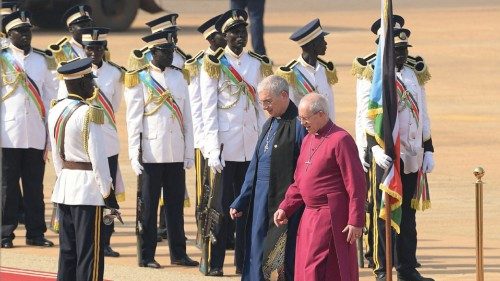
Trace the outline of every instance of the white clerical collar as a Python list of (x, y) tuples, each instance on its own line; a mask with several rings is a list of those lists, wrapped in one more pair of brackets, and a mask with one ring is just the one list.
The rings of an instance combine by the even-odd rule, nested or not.
[(82, 45), (76, 41), (72, 36), (70, 40), (69, 40), (71, 44), (73, 44), (77, 46), (82, 49), (84, 49), (83, 45)]
[(25, 57), (29, 56), (32, 52), (32, 48), (30, 48), (30, 51), (25, 56), (24, 51), (24, 50), (17, 48), (14, 44), (13, 45), (11, 41), (10, 43), (10, 47), (14, 53), (15, 52), (16, 54), (23, 55), (21, 56)]
[(243, 48), (242, 52), (239, 54), (241, 55), (237, 55), (228, 47), (230, 46), (226, 46), (225, 49), (225, 53), (237, 59), (241, 59), (241, 58), (244, 54), (245, 52)]
[[(311, 65), (304, 60), (302, 56), (301, 54), (297, 60), (299, 63), (305, 67), (310, 69), (314, 71), (316, 70), (316, 66)], [(317, 63), (316, 64), (317, 66)]]

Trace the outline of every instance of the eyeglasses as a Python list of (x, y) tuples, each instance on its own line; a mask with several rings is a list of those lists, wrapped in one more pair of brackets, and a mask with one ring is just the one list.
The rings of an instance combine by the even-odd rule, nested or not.
[(262, 101), (260, 100), (258, 101), (260, 105), (264, 106), (262, 107), (267, 107), (271, 105), (273, 103), (273, 99), (267, 99)]
[(301, 116), (297, 116), (297, 118), (301, 123), (308, 122), (309, 122), (310, 118), (319, 113), (319, 112), (323, 112), (320, 110), (318, 111), (317, 111), (313, 113), (308, 116), (303, 117)]

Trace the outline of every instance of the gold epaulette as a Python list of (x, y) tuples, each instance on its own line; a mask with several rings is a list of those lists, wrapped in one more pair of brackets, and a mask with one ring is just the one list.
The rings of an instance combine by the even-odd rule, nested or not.
[(125, 87), (130, 88), (132, 88), (136, 86), (140, 81), (139, 76), (139, 72), (145, 69), (147, 67), (145, 66), (143, 67), (135, 70), (127, 71), (124, 76), (124, 83)]
[(127, 69), (126, 68), (115, 63), (111, 61), (107, 60), (108, 63), (112, 66), (116, 68), (120, 71), (121, 74), (120, 78), (120, 82), (123, 82), (124, 80), (124, 76), (127, 71)]
[(178, 47), (176, 47), (175, 50), (185, 61), (191, 59), (192, 57), (192, 55), (186, 53), (181, 49)]
[(136, 49), (132, 51), (128, 59), (127, 68), (127, 69), (132, 70), (143, 68), (145, 66), (149, 63), (146, 58), (146, 54), (149, 50), (150, 49), (146, 46), (141, 49)]
[(296, 83), (296, 77), (294, 73), (293, 72), (293, 67), (298, 63), (297, 60), (292, 60), (292, 61), (287, 64), (287, 65), (279, 67), (275, 74), (285, 79), (291, 87), (295, 87)]
[(57, 63), (53, 55), (52, 51), (48, 50), (43, 50), (35, 48), (32, 48), (34, 53), (40, 54), (40, 55), (44, 56), (45, 60), (46, 60), (47, 66), (49, 70), (55, 70), (57, 67)]
[(358, 78), (359, 79), (366, 79), (371, 81), (373, 76), (373, 71), (374, 71), (372, 63), (376, 58), (376, 53), (372, 53), (364, 57), (358, 57), (354, 59), (351, 70), (351, 74)]
[(252, 57), (253, 57), (257, 59), (261, 62), (261, 68), (260, 66), (261, 73), (263, 77), (266, 77), (273, 74), (272, 63), (272, 62), (267, 56), (263, 55), (261, 55), (252, 51), (248, 51), (248, 54)]
[(219, 79), (221, 70), (220, 67), (220, 59), (223, 55), (224, 54), (224, 50), (223, 48), (219, 48), (213, 55), (208, 55), (204, 56), (203, 61), (203, 67), (205, 71), (206, 71), (210, 78), (215, 79)]
[(186, 68), (182, 68), (184, 69), (181, 69), (182, 74), (188, 85), (190, 84), (190, 73)]
[(97, 105), (89, 104), (88, 103), (89, 107), (88, 111), (89, 117), (89, 121), (98, 124), (104, 124), (104, 112), (103, 108)]
[(431, 75), (428, 69), (428, 67), (424, 60), (421, 56), (408, 56), (407, 60), (405, 63), (405, 65), (411, 68), (415, 73), (418, 81), (421, 86), (422, 84), (422, 86), (431, 79)]
[(184, 65), (184, 69), (188, 72), (189, 77), (191, 78), (195, 77), (199, 75), (199, 69), (200, 65), (199, 65), (198, 61), (203, 58), (204, 54), (204, 50), (202, 50), (194, 57), (186, 61)]
[(66, 56), (63, 51), (62, 46), (63, 45), (71, 39), (68, 37), (63, 37), (63, 38), (56, 43), (57, 44), (52, 44), (48, 46), (48, 50), (50, 50), (56, 62), (56, 64), (60, 64), (62, 62), (67, 60)]
[(330, 85), (333, 85), (337, 83), (338, 81), (337, 71), (333, 63), (334, 62), (323, 60), (322, 58), (318, 57), (317, 59), (320, 64), (324, 66), (326, 70), (326, 74), (327, 80)]

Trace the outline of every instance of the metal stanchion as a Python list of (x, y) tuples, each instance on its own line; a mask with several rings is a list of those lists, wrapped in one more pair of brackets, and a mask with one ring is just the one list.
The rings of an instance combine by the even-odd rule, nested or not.
[(484, 281), (484, 275), (483, 252), (483, 183), (481, 179), (484, 175), (484, 169), (481, 167), (477, 167), (473, 172), (474, 176), (478, 179), (475, 184), (476, 206), (476, 281)]

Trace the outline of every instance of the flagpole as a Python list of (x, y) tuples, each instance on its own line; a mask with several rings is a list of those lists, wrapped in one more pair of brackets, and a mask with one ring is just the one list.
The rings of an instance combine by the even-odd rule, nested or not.
[(385, 223), (385, 243), (386, 247), (385, 251), (386, 257), (386, 281), (392, 281), (392, 258), (393, 254), (392, 245), (392, 237), (391, 222), (392, 218), (391, 217), (391, 212), (390, 197), (388, 193), (384, 191), (385, 212), (386, 216)]

